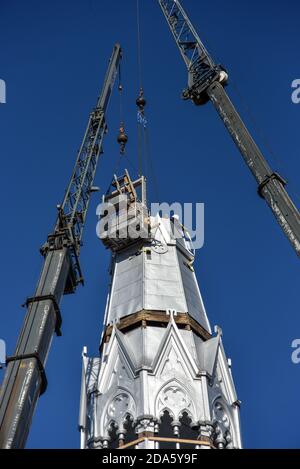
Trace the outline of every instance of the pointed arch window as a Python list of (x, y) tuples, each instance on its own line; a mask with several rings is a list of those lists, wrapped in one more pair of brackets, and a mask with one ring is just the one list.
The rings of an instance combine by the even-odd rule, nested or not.
[(124, 428), (125, 432), (124, 433), (125, 437), (124, 440), (124, 444), (130, 443), (130, 442), (134, 441), (137, 437), (135, 430), (134, 422), (132, 417), (129, 415), (127, 415), (124, 424)]
[[(172, 424), (173, 422), (173, 418), (167, 410), (165, 410), (160, 420), (158, 436), (160, 437), (167, 438), (173, 438), (175, 437), (174, 432), (174, 428)], [(159, 449), (165, 449), (176, 448), (176, 444), (177, 443), (160, 441), (159, 444)]]
[(114, 422), (112, 422), (109, 429), (109, 438), (108, 445), (109, 449), (115, 449), (119, 447), (119, 438), (118, 431), (117, 433), (118, 428), (117, 424)]
[[(182, 415), (179, 420), (180, 424), (179, 429), (179, 439), (193, 440), (197, 440), (198, 438), (199, 432), (197, 427), (192, 425), (192, 420), (187, 412), (183, 412)], [(180, 448), (185, 449), (195, 449), (195, 444), (184, 443), (180, 443)]]

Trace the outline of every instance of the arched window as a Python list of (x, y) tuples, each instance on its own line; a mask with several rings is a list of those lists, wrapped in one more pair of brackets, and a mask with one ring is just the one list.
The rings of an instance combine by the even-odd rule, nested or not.
[[(179, 439), (197, 440), (198, 436), (198, 429), (195, 427), (191, 427), (192, 421), (187, 412), (183, 412), (183, 413), (179, 420), (180, 424), (181, 424), (179, 428)], [(196, 444), (180, 443), (180, 448), (185, 449), (194, 449)]]
[(119, 438), (117, 432), (117, 428), (118, 428), (115, 422), (112, 422), (110, 426), (109, 433), (109, 435), (110, 439), (108, 443), (108, 446), (110, 449), (114, 449), (119, 447)]
[(135, 440), (137, 437), (133, 423), (133, 418), (128, 415), (127, 416), (124, 423), (125, 434), (125, 438), (124, 443), (126, 444), (130, 442)]
[[(160, 420), (158, 437), (170, 438), (174, 438), (174, 434), (172, 425), (173, 419), (170, 415), (168, 411), (164, 411), (163, 415)], [(176, 448), (176, 443), (170, 442), (166, 442), (160, 441), (159, 444), (159, 448), (162, 449)]]

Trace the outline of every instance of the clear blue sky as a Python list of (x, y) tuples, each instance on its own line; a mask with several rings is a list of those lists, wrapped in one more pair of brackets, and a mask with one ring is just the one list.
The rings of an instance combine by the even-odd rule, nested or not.
[[(159, 198), (165, 201), (204, 202), (206, 207), (205, 247), (198, 253), (196, 264), (197, 276), (211, 323), (222, 325), (227, 355), (232, 358), (235, 382), (242, 405), (241, 419), (245, 447), (300, 447), (299, 408), (300, 367), (291, 363), (291, 341), (300, 337), (299, 301), (299, 262), (265, 204), (256, 194), (256, 184), (210, 103), (200, 108), (179, 99), (186, 82), (186, 71), (156, 0), (142, 0), (143, 58), (144, 87), (147, 99), (151, 154), (159, 186)], [(73, 165), (91, 107), (95, 103), (114, 42), (120, 41), (124, 50), (123, 73), (126, 125), (129, 134), (128, 157), (136, 164), (136, 117), (135, 100), (138, 89), (137, 77), (135, 0), (15, 1), (5, 2), (0, 1), (0, 77), (7, 82), (7, 104), (0, 106), (1, 196), (1, 318), (0, 337), (7, 340), (8, 354), (13, 353), (24, 312), (20, 306), (26, 297), (33, 293), (41, 265), (38, 249), (42, 245), (54, 222), (57, 204), (61, 199)], [(300, 4), (295, 0), (280, 1), (264, 0), (217, 0), (213, 2), (182, 0), (195, 26), (215, 58), (227, 67), (231, 78), (228, 92), (241, 112), (274, 168), (290, 181), (291, 193), (296, 197), (300, 181), (299, 129), (300, 106), (291, 103), (291, 82), (299, 76), (299, 26)], [(82, 345), (87, 345), (90, 354), (97, 354), (108, 283), (108, 254), (96, 237), (96, 205), (100, 198), (95, 195), (90, 209), (81, 259), (87, 285), (62, 301), (63, 337), (54, 339), (47, 366), (48, 392), (40, 398), (27, 447), (79, 447), (77, 421), (79, 401)], [(108, 117), (109, 132), (104, 145), (104, 152), (95, 182), (106, 192), (119, 152), (115, 140), (119, 124), (118, 101), (115, 94)]]

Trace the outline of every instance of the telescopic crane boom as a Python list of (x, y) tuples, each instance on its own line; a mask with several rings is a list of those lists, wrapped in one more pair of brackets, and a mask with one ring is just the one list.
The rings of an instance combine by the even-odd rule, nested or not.
[(99, 157), (102, 152), (103, 139), (107, 129), (105, 117), (109, 101), (121, 58), (121, 45), (115, 44), (101, 94), (95, 107), (91, 112), (84, 137), (80, 148), (72, 175), (62, 205), (58, 206), (58, 214), (54, 230), (48, 237), (47, 241), (41, 250), (44, 257), (44, 262), (35, 293), (33, 297), (26, 300), (27, 312), (14, 355), (7, 358), (7, 367), (0, 395), (0, 448), (24, 448), (38, 397), (46, 390), (47, 382), (44, 368), (54, 333), (61, 336), (61, 317), (59, 306), (62, 295), (75, 292), (77, 285), (83, 282), (79, 261), (80, 250), (84, 226), (91, 194), (94, 190), (93, 183)]
[(300, 216), (299, 212), (285, 189), (286, 183), (280, 175), (271, 169), (260, 150), (254, 141), (224, 89), (228, 78), (227, 73), (221, 65), (215, 64), (199, 37), (182, 6), (178, 0), (158, 0), (173, 36), (188, 70), (188, 87), (183, 93), (183, 99), (190, 99), (197, 105), (204, 104), (210, 100), (216, 109), (249, 168), (258, 183), (258, 193), (268, 204), (279, 224), (295, 250), (300, 257)]

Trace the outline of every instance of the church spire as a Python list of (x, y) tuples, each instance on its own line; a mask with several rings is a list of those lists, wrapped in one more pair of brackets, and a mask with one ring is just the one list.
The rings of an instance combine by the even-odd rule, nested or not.
[(112, 191), (103, 198), (103, 212), (99, 222), (98, 233), (104, 244), (112, 253), (111, 284), (106, 308), (104, 329), (100, 346), (100, 357), (88, 358), (86, 348), (83, 354), (83, 370), (80, 417), (81, 448), (110, 448), (122, 446), (140, 448), (241, 448), (239, 416), (239, 405), (231, 373), (231, 366), (226, 357), (222, 340), (222, 330), (218, 328), (215, 336), (212, 333), (193, 268), (194, 253), (186, 239), (178, 234), (182, 232), (177, 218), (164, 218), (150, 215), (146, 203), (146, 182), (143, 176), (133, 182), (127, 170), (121, 178), (115, 177)]

